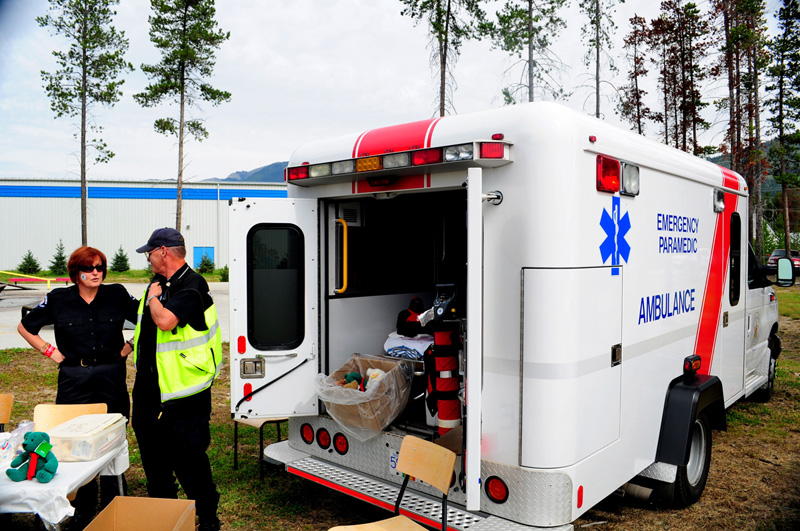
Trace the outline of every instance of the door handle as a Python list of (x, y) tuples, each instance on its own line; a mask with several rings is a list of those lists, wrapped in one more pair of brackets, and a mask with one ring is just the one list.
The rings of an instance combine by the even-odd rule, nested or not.
[(346, 291), (348, 283), (348, 229), (346, 221), (341, 218), (336, 219), (336, 224), (341, 224), (343, 230), (342, 243), (342, 287), (333, 290), (335, 294), (341, 294)]

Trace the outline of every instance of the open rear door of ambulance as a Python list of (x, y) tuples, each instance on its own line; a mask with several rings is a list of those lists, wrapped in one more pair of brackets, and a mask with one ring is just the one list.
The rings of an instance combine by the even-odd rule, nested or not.
[(313, 199), (245, 199), (231, 204), (229, 215), (230, 321), (230, 357), (231, 407), (233, 418), (267, 418), (312, 415), (317, 413), (318, 405), (314, 389), (314, 377), (319, 372), (318, 353), (318, 246), (317, 201)]

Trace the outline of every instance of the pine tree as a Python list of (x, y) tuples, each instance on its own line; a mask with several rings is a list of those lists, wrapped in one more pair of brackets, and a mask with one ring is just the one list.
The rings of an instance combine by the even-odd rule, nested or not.
[(402, 15), (411, 17), (418, 24), (423, 18), (427, 20), (434, 50), (431, 56), (431, 64), (437, 66), (439, 81), (438, 104), (440, 116), (444, 116), (448, 110), (453, 110), (452, 93), (455, 84), (452, 72), (459, 56), (461, 45), (464, 41), (478, 36), (477, 25), (485, 20), (485, 14), (480, 7), (480, 0), (401, 0), (407, 7), (401, 11)]
[[(772, 56), (772, 63), (768, 69), (770, 83), (767, 87), (768, 97), (765, 101), (765, 106), (770, 109), (772, 116), (769, 120), (776, 137), (769, 147), (769, 158), (773, 167), (773, 177), (781, 186), (783, 221), (783, 246), (787, 251), (787, 256), (792, 247), (791, 238), (791, 222), (789, 202), (790, 190), (800, 184), (800, 134), (797, 130), (796, 122), (800, 117), (800, 3), (796, 0), (783, 0), (783, 5), (777, 14), (779, 34), (769, 43)], [(768, 251), (766, 234), (764, 252)]]
[(89, 130), (99, 134), (103, 129), (95, 123), (91, 108), (97, 103), (112, 106), (120, 99), (123, 80), (118, 79), (119, 75), (134, 68), (123, 57), (128, 48), (128, 42), (123, 32), (119, 32), (110, 24), (116, 13), (111, 7), (118, 4), (120, 0), (50, 0), (49, 14), (35, 19), (41, 27), (50, 27), (54, 34), (65, 38), (69, 46), (67, 51), (53, 51), (59, 67), (54, 73), (42, 71), (41, 76), (46, 85), (45, 89), (51, 101), (51, 108), (57, 116), (79, 117), (81, 197), (81, 241), (83, 246), (88, 245), (87, 215), (87, 148), (95, 149), (97, 162), (106, 162), (115, 155), (100, 138), (88, 139)]
[(29, 249), (21, 261), (17, 269), (20, 273), (31, 274), (38, 273), (41, 269), (40, 265), (33, 255)]
[(204, 253), (199, 263), (197, 268), (197, 272), (202, 273), (213, 273), (215, 266), (214, 262), (210, 258), (207, 254)]
[(494, 46), (519, 58), (524, 67), (519, 83), (513, 84), (503, 90), (504, 97), (507, 103), (514, 103), (520, 99), (526, 101), (533, 102), (537, 93), (556, 99), (566, 98), (570, 95), (565, 93), (560, 83), (556, 82), (553, 73), (553, 69), (564, 69), (564, 63), (550, 50), (550, 45), (560, 30), (566, 28), (566, 21), (558, 15), (558, 11), (565, 5), (566, 0), (544, 0), (540, 2), (532, 0), (507, 0), (502, 9), (496, 13), (497, 22), (480, 24), (481, 34), (488, 35), (492, 40)]
[(621, 96), (617, 109), (621, 117), (632, 124), (632, 129), (643, 135), (645, 121), (652, 118), (650, 108), (644, 103), (644, 98), (647, 93), (642, 87), (642, 82), (648, 71), (646, 65), (645, 48), (649, 38), (649, 30), (646, 19), (635, 14), (630, 20), (631, 31), (624, 39), (624, 47), (631, 68), (628, 73), (629, 84), (625, 85), (621, 88)]
[(584, 57), (584, 64), (588, 67), (594, 66), (594, 74), (590, 77), (594, 79), (595, 109), (594, 115), (598, 118), (602, 117), (600, 108), (602, 76), (601, 71), (602, 65), (606, 64), (611, 71), (617, 71), (610, 53), (612, 42), (611, 38), (616, 26), (612, 19), (612, 15), (616, 4), (625, 0), (579, 0), (578, 5), (581, 12), (588, 20), (581, 30), (582, 37), (587, 45), (588, 50)]
[(186, 119), (187, 107), (197, 106), (198, 100), (206, 101), (215, 106), (231, 99), (231, 94), (213, 87), (202, 79), (211, 77), (215, 64), (214, 52), (231, 35), (218, 29), (215, 18), (215, 0), (150, 0), (153, 13), (149, 18), (150, 26), (150, 39), (161, 52), (161, 61), (154, 65), (142, 65), (141, 69), (151, 81), (144, 92), (134, 95), (134, 99), (144, 107), (154, 107), (165, 101), (172, 101), (178, 104), (178, 118), (160, 118), (155, 121), (154, 128), (159, 133), (176, 136), (178, 141), (177, 204), (176, 213), (176, 229), (181, 230), (184, 153), (187, 132), (200, 142), (209, 135), (200, 119)]
[(113, 257), (112, 262), (110, 269), (115, 272), (125, 272), (130, 270), (130, 266), (127, 254), (126, 254), (121, 245), (118, 250)]
[(59, 240), (59, 243), (56, 248), (56, 253), (53, 258), (50, 262), (50, 271), (54, 276), (63, 275), (67, 273), (67, 258), (64, 252), (64, 246), (62, 240)]

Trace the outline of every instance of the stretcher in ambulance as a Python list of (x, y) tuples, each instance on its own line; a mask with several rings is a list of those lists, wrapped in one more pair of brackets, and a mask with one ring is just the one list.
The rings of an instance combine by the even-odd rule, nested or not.
[[(266, 447), (265, 459), (282, 464), (289, 472), (384, 507), (391, 507), (402, 479), (394, 468), (402, 437), (413, 433), (457, 450), (448, 526), (454, 530), (513, 527), (571, 529), (573, 520), (615, 491), (687, 506), (700, 498), (709, 474), (712, 430), (725, 428), (725, 408), (744, 397), (770, 398), (780, 347), (776, 293), (748, 245), (748, 189), (743, 178), (729, 170), (555, 104), (537, 103), (386, 127), (303, 145), (293, 154), (286, 170), (288, 199), (239, 199), (230, 205), (231, 405), (233, 418), (289, 417), (289, 440)], [(386, 369), (398, 368), (405, 405), (384, 427), (353, 436), (354, 409), (337, 418), (318, 392), (354, 355)], [(406, 345), (396, 329), (398, 315), (416, 296), (433, 312), (429, 345)], [(422, 502), (401, 509), (419, 522), (436, 525), (439, 506), (431, 487), (412, 480), (410, 487)], [(778, 265), (777, 284), (793, 285), (795, 275), (788, 260)], [(370, 396), (362, 405), (380, 416), (379, 397)], [(399, 336), (405, 360), (390, 356)]]

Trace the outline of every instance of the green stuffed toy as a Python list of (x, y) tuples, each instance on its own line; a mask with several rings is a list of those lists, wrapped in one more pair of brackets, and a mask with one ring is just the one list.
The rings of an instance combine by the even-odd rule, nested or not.
[[(41, 483), (46, 483), (53, 479), (58, 466), (58, 460), (51, 450), (50, 438), (48, 434), (43, 432), (26, 432), (22, 445), (23, 453), (11, 461), (10, 468), (5, 472), (12, 481), (21, 481), (35, 478)], [(29, 466), (21, 466), (27, 462)]]

